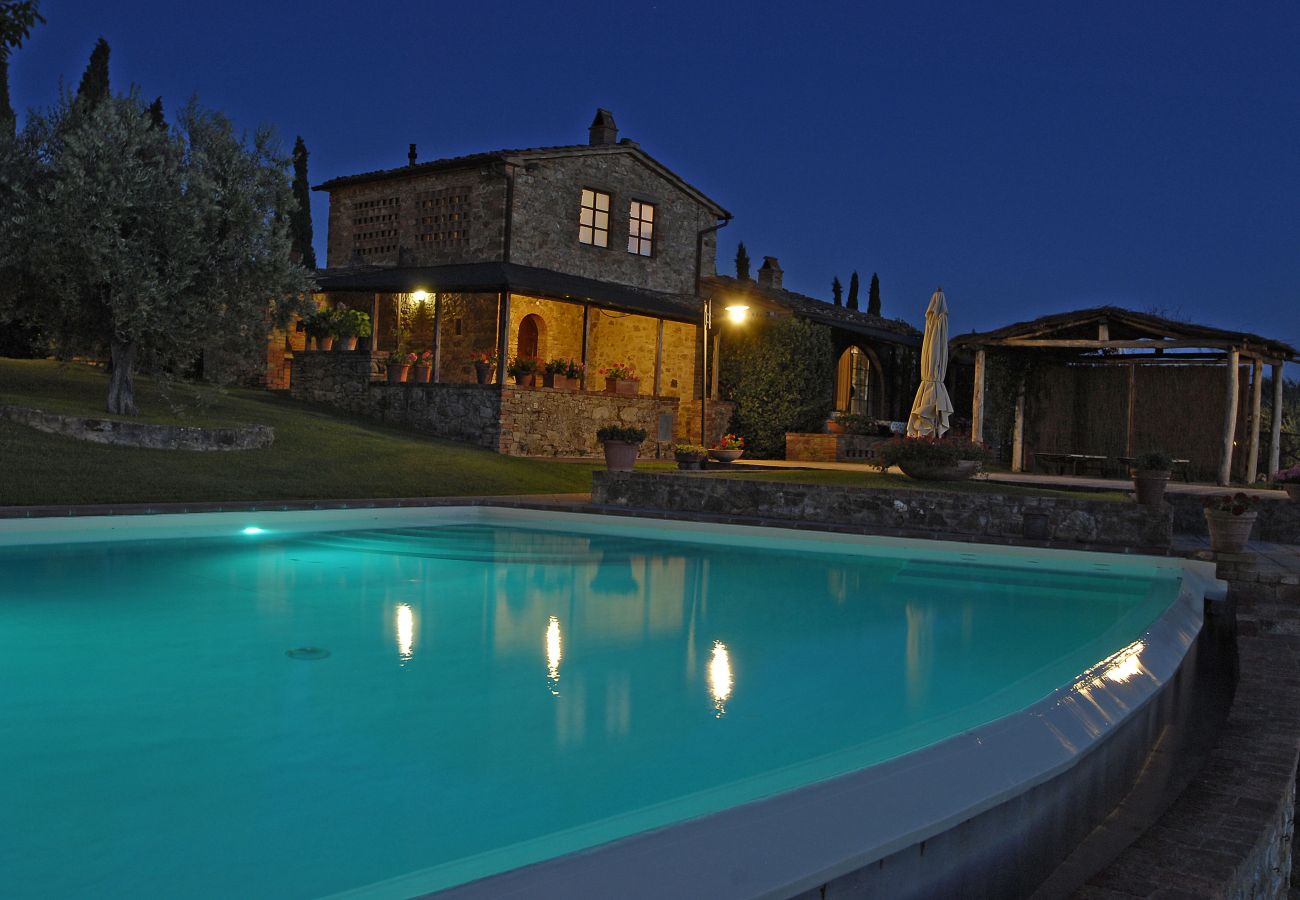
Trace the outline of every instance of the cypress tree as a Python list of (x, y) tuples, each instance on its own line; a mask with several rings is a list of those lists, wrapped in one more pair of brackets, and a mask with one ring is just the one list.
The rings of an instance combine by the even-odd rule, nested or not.
[(165, 130), (167, 126), (164, 115), (163, 104), (161, 96), (158, 96), (148, 109), (151, 125), (156, 129)]
[(868, 306), (867, 310), (869, 314), (876, 316), (881, 316), (881, 303), (879, 281), (877, 274), (873, 273), (869, 288)]
[(847, 304), (847, 309), (859, 310), (859, 302), (858, 298), (859, 292), (859, 278), (858, 274), (855, 270), (851, 276)]
[(840, 307), (843, 305), (842, 290), (842, 285), (837, 276), (834, 276), (832, 284), (832, 290), (835, 306)]
[(0, 131), (12, 135), (16, 129), (16, 116), (10, 103), (8, 83), (8, 58), (11, 51), (21, 47), (35, 25), (46, 22), (39, 12), (39, 0), (0, 0)]
[(313, 231), (311, 219), (310, 196), (310, 187), (308, 177), (308, 152), (302, 137), (298, 135), (293, 150), (293, 164), (294, 174), (292, 184), (292, 193), (297, 205), (290, 217), (291, 253), (305, 268), (315, 269), (317, 264), (313, 246)]
[(745, 281), (750, 280), (750, 261), (743, 241), (738, 244), (735, 259), (736, 279)]
[(77, 90), (77, 99), (83, 99), (93, 107), (108, 97), (110, 92), (109, 75), (109, 59), (110, 49), (106, 40), (100, 37), (95, 45), (88, 64)]
[(8, 83), (8, 61), (6, 52), (0, 47), (0, 134), (14, 135), (16, 128), (16, 116), (10, 103)]

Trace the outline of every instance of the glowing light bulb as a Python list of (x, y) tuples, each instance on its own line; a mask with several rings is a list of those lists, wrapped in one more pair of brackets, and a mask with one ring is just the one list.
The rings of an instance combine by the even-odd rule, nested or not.
[(734, 323), (739, 324), (744, 322), (747, 316), (748, 306), (739, 304), (733, 304), (726, 307), (726, 311), (730, 320)]
[(417, 289), (411, 295), (413, 300), (418, 303), (423, 303), (427, 301), (430, 296), (428, 292), (422, 289)]

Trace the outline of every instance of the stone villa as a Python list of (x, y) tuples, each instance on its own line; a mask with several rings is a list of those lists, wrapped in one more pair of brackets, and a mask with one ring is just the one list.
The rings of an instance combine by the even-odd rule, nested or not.
[[(732, 218), (728, 211), (626, 138), (620, 139), (611, 113), (598, 109), (585, 144), (489, 152), (419, 163), (413, 144), (404, 167), (331, 179), (316, 188), (330, 193), (327, 267), (319, 272), (320, 302), (364, 310), (374, 323), (374, 337), (357, 353), (307, 352), (301, 333), (273, 337), (267, 382), (302, 399), (326, 402), (424, 431), (518, 455), (579, 456), (595, 452), (594, 428), (613, 421), (641, 425), (649, 432), (647, 451), (662, 451), (673, 441), (700, 441), (702, 298), (742, 294), (758, 314), (804, 316), (830, 325), (841, 354), (837, 407), (894, 418), (910, 400), (920, 336), (915, 329), (782, 290), (780, 266), (769, 257), (756, 284), (715, 276), (715, 233)], [(478, 385), (471, 357), (481, 351), (506, 361), (517, 356), (578, 359), (586, 366), (585, 390), (575, 392), (510, 385), (500, 364), (490, 385)], [(432, 384), (372, 384), (384, 355), (399, 346), (433, 353)], [(638, 396), (604, 394), (600, 370), (615, 363), (632, 365), (641, 380)], [(725, 429), (731, 406), (710, 401), (709, 442)]]

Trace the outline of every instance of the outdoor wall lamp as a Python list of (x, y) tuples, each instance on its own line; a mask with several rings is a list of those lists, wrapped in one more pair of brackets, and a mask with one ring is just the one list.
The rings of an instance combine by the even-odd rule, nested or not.
[(429, 292), (422, 289), (418, 289), (412, 292), (412, 299), (417, 303), (425, 303), (429, 298)]
[(747, 317), (748, 306), (740, 304), (731, 304), (724, 307), (731, 322), (737, 324), (743, 323)]

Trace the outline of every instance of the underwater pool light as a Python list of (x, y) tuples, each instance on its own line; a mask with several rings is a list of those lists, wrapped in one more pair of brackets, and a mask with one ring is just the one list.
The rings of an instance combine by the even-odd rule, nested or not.
[(255, 526), (249, 526), (242, 529), (242, 534), (247, 535), (256, 535), (265, 533), (265, 529)]

